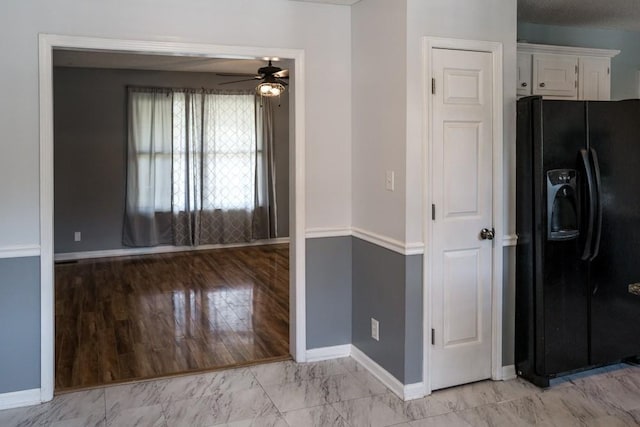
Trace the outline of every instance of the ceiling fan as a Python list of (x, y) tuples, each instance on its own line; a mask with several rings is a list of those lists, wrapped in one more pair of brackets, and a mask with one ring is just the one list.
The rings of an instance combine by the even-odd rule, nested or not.
[(268, 97), (273, 96), (278, 96), (285, 91), (285, 86), (289, 85), (285, 80), (289, 78), (289, 71), (273, 65), (272, 60), (268, 60), (268, 65), (258, 69), (257, 74), (231, 73), (215, 73), (220, 76), (231, 77), (245, 76), (249, 78), (220, 83), (218, 85), (224, 85), (248, 81), (255, 80), (261, 80), (261, 83), (256, 87), (256, 91), (259, 95)]

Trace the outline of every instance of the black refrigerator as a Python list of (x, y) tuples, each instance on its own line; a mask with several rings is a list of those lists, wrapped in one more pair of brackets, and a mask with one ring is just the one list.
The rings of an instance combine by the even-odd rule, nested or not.
[(516, 318), (515, 361), (517, 374), (542, 387), (548, 386), (551, 379), (568, 373), (635, 358), (640, 354), (640, 100), (610, 101), (580, 101), (544, 100), (540, 97), (527, 97), (517, 101), (516, 182), (516, 227), (518, 238), (516, 253)]

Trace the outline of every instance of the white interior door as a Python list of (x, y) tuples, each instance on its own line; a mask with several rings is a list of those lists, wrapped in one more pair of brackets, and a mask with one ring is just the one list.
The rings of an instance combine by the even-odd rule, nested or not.
[(431, 262), (431, 287), (432, 345), (430, 374), (432, 390), (475, 381), (491, 377), (492, 359), (492, 241), (481, 239), (481, 230), (485, 228), (492, 230), (493, 216), (493, 181), (492, 177), (493, 141), (493, 81), (492, 54), (487, 52), (441, 49), (432, 49), (432, 71), (435, 82), (432, 115), (433, 136), (432, 141), (432, 199), (435, 209), (432, 231)]

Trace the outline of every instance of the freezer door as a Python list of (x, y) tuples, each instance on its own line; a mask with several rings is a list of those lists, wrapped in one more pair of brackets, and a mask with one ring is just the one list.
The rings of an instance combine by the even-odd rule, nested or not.
[(593, 254), (590, 269), (591, 304), (591, 364), (603, 364), (617, 361), (624, 358), (640, 355), (640, 294), (640, 228), (640, 100), (611, 102), (589, 102), (589, 138), (599, 166), (600, 188), (601, 227), (594, 234)]
[(539, 194), (536, 209), (540, 214), (536, 237), (539, 241), (537, 255), (541, 269), (538, 274), (536, 306), (537, 340), (536, 347), (536, 369), (539, 375), (551, 376), (587, 366), (588, 362), (588, 290), (586, 276), (586, 263), (581, 260), (585, 222), (581, 216), (584, 179), (579, 154), (586, 144), (585, 102), (572, 101), (546, 101), (542, 102), (542, 138), (539, 150), (541, 170), (536, 173)]

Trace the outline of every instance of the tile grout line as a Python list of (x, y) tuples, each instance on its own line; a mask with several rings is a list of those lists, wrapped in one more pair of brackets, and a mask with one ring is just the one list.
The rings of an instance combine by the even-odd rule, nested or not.
[(107, 427), (108, 426), (107, 413), (106, 389), (106, 387), (103, 387), (102, 389), (104, 405), (104, 419), (105, 427)]
[[(318, 405), (306, 406), (299, 408), (292, 409), (288, 411), (282, 412), (273, 401), (266, 391), (265, 386), (285, 387), (290, 384), (296, 384), (299, 382), (319, 381), (324, 382), (326, 379), (338, 376), (346, 376), (353, 380), (360, 385), (365, 387), (370, 393), (370, 389), (364, 381), (361, 381), (353, 375), (353, 372), (339, 362), (334, 363), (340, 363), (339, 367), (343, 369), (343, 372), (336, 373), (322, 376), (315, 376), (302, 380), (283, 383), (264, 384), (260, 382), (252, 370), (251, 373), (274, 406), (284, 421), (289, 425), (285, 417), (286, 413), (323, 407), (327, 406), (331, 408), (347, 426), (352, 426), (335, 407), (334, 404), (340, 402), (359, 399), (376, 396), (375, 393), (363, 397), (351, 399), (341, 400), (334, 402), (327, 400), (326, 393), (322, 392), (324, 403)], [(317, 365), (321, 362), (313, 362), (309, 365)]]
[[(343, 401), (340, 401), (336, 402), (330, 403), (331, 408), (339, 415), (340, 419), (341, 419), (348, 425), (346, 426), (355, 427), (352, 423), (349, 422), (335, 406), (335, 404), (341, 402), (345, 402)], [(349, 399), (352, 400), (357, 400), (355, 399)]]
[[(271, 403), (276, 410), (277, 413), (284, 422), (288, 425), (289, 425), (284, 416), (284, 415), (273, 401), (267, 392), (263, 385), (259, 380), (251, 368), (248, 368), (249, 372), (255, 380), (267, 398)], [(293, 427), (295, 426), (291, 426), (289, 427)]]

